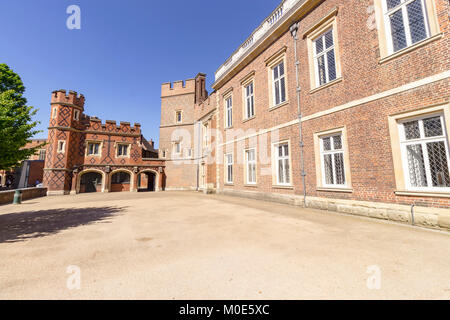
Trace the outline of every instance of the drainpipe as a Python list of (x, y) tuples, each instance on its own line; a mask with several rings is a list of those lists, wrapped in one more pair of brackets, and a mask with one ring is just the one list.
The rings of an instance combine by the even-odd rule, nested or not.
[(306, 208), (306, 199), (307, 195), (306, 188), (306, 175), (304, 157), (304, 146), (302, 126), (302, 122), (301, 101), (300, 97), (301, 89), (299, 79), (299, 67), (300, 63), (298, 59), (297, 47), (298, 35), (298, 26), (299, 28), (298, 22), (292, 25), (290, 29), (291, 34), (294, 40), (294, 54), (295, 58), (296, 80), (297, 104), (297, 108), (299, 124), (299, 138), (301, 166), (301, 175), (302, 177), (304, 205)]

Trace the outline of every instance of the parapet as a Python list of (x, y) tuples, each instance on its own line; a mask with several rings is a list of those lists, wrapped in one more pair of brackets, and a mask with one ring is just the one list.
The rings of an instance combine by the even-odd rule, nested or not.
[(78, 93), (74, 91), (69, 91), (68, 95), (66, 91), (67, 90), (57, 90), (52, 92), (51, 103), (52, 104), (68, 104), (77, 106), (83, 109), (84, 111), (85, 97), (81, 94), (78, 95)]
[(195, 86), (195, 79), (188, 79), (184, 81), (182, 81), (182, 80), (171, 83), (172, 82), (163, 83), (161, 89), (161, 97), (167, 97), (180, 95), (185, 94), (195, 94), (196, 87)]
[(89, 119), (89, 123), (86, 124), (86, 131), (103, 131), (106, 133), (111, 132), (118, 133), (137, 134), (141, 134), (141, 126), (138, 122), (133, 126), (131, 126), (130, 122), (120, 122), (118, 126), (115, 120), (106, 120), (105, 123), (102, 123), (102, 120), (96, 117), (91, 116)]

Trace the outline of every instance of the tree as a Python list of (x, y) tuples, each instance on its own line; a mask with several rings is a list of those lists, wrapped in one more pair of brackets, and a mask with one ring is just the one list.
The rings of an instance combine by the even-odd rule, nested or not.
[(37, 110), (30, 106), (26, 106), (27, 100), (23, 96), (25, 89), (24, 85), (20, 77), (15, 73), (5, 64), (0, 64), (0, 170), (7, 170), (17, 165), (21, 162), (37, 152), (37, 149), (41, 148), (44, 144), (33, 148), (25, 149), (25, 146), (35, 134), (42, 131), (33, 130), (39, 122), (32, 121), (32, 117), (36, 114)]

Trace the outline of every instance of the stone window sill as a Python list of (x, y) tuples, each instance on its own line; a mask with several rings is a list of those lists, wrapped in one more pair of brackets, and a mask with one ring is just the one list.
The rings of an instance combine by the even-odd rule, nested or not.
[(316, 188), (316, 191), (323, 192), (330, 192), (347, 193), (353, 193), (353, 189), (349, 188), (337, 188), (323, 187), (319, 187), (321, 188)]
[(434, 192), (418, 191), (398, 190), (394, 192), (394, 193), (399, 196), (426, 197), (448, 198), (450, 198), (450, 193), (448, 192)]
[(442, 33), (439, 33), (431, 37), (421, 41), (411, 46), (405, 48), (401, 50), (387, 56), (379, 60), (379, 64), (382, 64), (396, 58), (408, 53), (429, 43), (439, 39), (442, 38)]
[(343, 79), (344, 78), (340, 77), (336, 79), (323, 85), (319, 87), (313, 88), (315, 89), (310, 90), (310, 94), (316, 93), (317, 92), (321, 90), (329, 87), (333, 85), (342, 81)]
[(290, 190), (294, 190), (294, 186), (289, 186), (277, 185), (273, 185), (272, 188), (275, 189), (281, 189)]
[(255, 119), (255, 116), (253, 116), (249, 118), (243, 120), (242, 122), (245, 123), (254, 119)]
[(275, 106), (273, 106), (269, 108), (269, 112), (277, 109), (287, 105), (289, 104), (289, 100), (286, 101)]
[(257, 188), (258, 187), (257, 184), (244, 184), (244, 187)]

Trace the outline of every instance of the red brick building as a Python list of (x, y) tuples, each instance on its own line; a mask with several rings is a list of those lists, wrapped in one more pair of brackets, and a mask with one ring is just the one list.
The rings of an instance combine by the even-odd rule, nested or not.
[(0, 188), (5, 187), (9, 179), (11, 189), (20, 188), (35, 187), (38, 182), (42, 183), (43, 179), (43, 171), (46, 154), (46, 145), (42, 146), (47, 141), (44, 139), (32, 139), (25, 145), (24, 149), (28, 149), (40, 146), (36, 153), (23, 162), (17, 167), (10, 170), (0, 170)]
[(48, 187), (48, 195), (91, 192), (150, 191), (158, 191), (164, 189), (165, 173), (163, 160), (158, 159), (158, 152), (154, 147), (153, 141), (148, 141), (142, 136), (140, 124), (131, 125), (126, 122), (117, 123), (108, 120), (104, 123), (98, 118), (88, 116), (84, 114), (85, 97), (72, 91), (59, 90), (53, 92), (51, 100), (51, 116), (48, 135), (48, 141), (44, 172), (44, 187)]
[[(349, 2), (344, 0), (284, 0), (216, 72), (213, 93), (207, 98), (195, 99), (195, 81), (163, 86), (162, 119), (178, 120), (179, 110), (194, 131), (187, 147), (178, 145), (178, 135), (161, 129), (161, 141), (165, 141), (166, 157), (172, 159), (170, 150), (194, 149), (193, 163), (177, 163), (177, 178), (172, 185), (192, 186), (192, 177), (196, 176), (195, 188), (261, 199), (267, 199), (360, 215), (419, 224), (426, 226), (450, 228), (450, 195), (449, 148), (450, 110), (449, 105), (450, 47), (449, 2), (445, 0), (366, 0)], [(167, 107), (165, 92), (174, 92), (177, 100), (185, 96), (184, 90), (189, 90), (190, 97), (187, 101), (175, 100)]]

